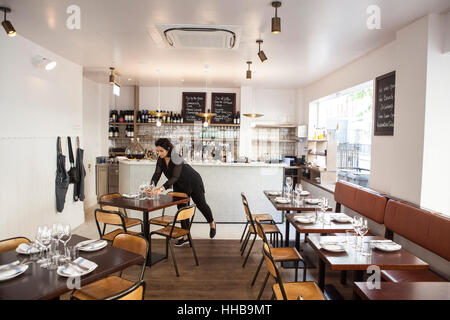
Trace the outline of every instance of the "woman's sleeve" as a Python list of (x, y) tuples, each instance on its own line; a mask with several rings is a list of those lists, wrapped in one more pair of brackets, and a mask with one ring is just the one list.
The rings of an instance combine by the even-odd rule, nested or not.
[(163, 185), (166, 190), (172, 187), (176, 182), (179, 178), (181, 173), (183, 164), (181, 163), (182, 164), (174, 165), (174, 167), (172, 177)]
[(160, 165), (160, 161), (158, 160), (156, 164), (155, 172), (154, 173), (151, 180), (154, 185), (155, 186), (156, 186), (161, 176), (162, 172), (161, 166)]

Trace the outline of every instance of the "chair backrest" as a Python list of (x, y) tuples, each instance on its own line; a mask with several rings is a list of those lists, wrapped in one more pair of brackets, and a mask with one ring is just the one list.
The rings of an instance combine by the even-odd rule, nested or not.
[(141, 280), (129, 288), (119, 293), (109, 297), (104, 300), (144, 300), (145, 286), (145, 281)]
[(280, 288), (284, 300), (287, 300), (287, 296), (284, 287), (281, 275), (270, 252), (270, 248), (268, 244), (264, 242), (263, 249), (263, 255), (266, 262), (267, 268), (272, 277), (273, 277), (278, 284)]
[(114, 237), (113, 241), (112, 246), (141, 255), (144, 259), (143, 268), (141, 273), (140, 280), (142, 280), (145, 271), (147, 259), (149, 248), (149, 244), (147, 240), (141, 236), (123, 233)]
[[(108, 194), (100, 196), (99, 199), (100, 200), (106, 200), (110, 199), (117, 198), (121, 197), (120, 193), (111, 193), (113, 194)], [(121, 208), (113, 206), (104, 205), (100, 205), (100, 208), (104, 210), (111, 211), (121, 212)]]
[(383, 195), (372, 190), (345, 182), (338, 181), (335, 188), (334, 197), (338, 207), (341, 204), (363, 216), (372, 220), (380, 224), (384, 223), (385, 210), (388, 199)]
[(124, 225), (122, 226), (125, 227), (125, 225), (124, 218), (120, 212), (108, 211), (104, 209), (96, 209), (94, 213), (97, 224), (99, 222), (106, 224)]
[(386, 228), (391, 231), (448, 260), (450, 260), (450, 219), (443, 216), (415, 206), (410, 204), (393, 200), (390, 199), (386, 207), (385, 224)]
[(247, 220), (251, 225), (252, 227), (256, 227), (254, 225), (254, 221), (251, 213), (247, 199), (244, 193), (242, 191), (241, 196), (245, 211)]
[(263, 244), (267, 244), (269, 246), (267, 247), (270, 254), (271, 254), (271, 252), (270, 245), (262, 225), (260, 221), (256, 220), (255, 219), (256, 231), (259, 237), (263, 240)]
[(186, 193), (178, 192), (170, 191), (172, 192), (168, 192), (167, 195), (174, 196), (174, 197), (189, 198), (189, 197)]
[(0, 241), (0, 253), (3, 253), (9, 251), (15, 250), (20, 244), (25, 243), (30, 243), (30, 240), (24, 237), (14, 237), (16, 238), (12, 238), (3, 240)]
[(188, 226), (187, 230), (190, 230), (195, 215), (196, 207), (195, 205), (189, 205), (191, 206), (186, 206), (178, 210), (174, 217), (170, 233), (170, 236), (172, 236), (174, 228), (175, 228), (175, 223), (183, 221), (188, 220)]

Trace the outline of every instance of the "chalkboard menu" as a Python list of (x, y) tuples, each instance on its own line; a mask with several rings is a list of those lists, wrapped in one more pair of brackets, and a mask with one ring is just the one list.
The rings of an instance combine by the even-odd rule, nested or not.
[(183, 92), (182, 97), (182, 115), (184, 123), (194, 123), (194, 121), (202, 121), (203, 118), (195, 116), (198, 113), (205, 113), (206, 93), (202, 92), (198, 93), (199, 92)]
[(375, 136), (388, 135), (393, 136), (394, 134), (395, 89), (395, 80), (396, 76), (395, 71), (388, 74), (376, 78), (375, 83), (375, 105), (374, 134)]
[(236, 93), (212, 93), (211, 106), (211, 112), (217, 114), (214, 116), (212, 121), (215, 123), (226, 124), (233, 124), (236, 104)]

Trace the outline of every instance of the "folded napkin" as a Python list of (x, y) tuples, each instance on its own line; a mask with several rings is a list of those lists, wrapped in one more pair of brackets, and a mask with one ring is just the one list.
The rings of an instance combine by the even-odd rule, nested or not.
[(65, 275), (70, 276), (83, 275), (88, 273), (96, 269), (98, 266), (97, 264), (91, 261), (81, 257), (80, 257), (73, 261), (73, 263), (74, 263), (81, 266), (89, 269), (90, 270), (85, 270), (72, 265), (73, 264), (67, 264), (63, 266), (60, 267), (60, 272), (61, 272)]
[(310, 223), (315, 221), (314, 217), (308, 216), (298, 216), (294, 217), (294, 220), (301, 223)]
[(374, 243), (382, 243), (387, 244), (391, 243), (392, 244), (397, 244), (391, 240), (372, 240), (369, 242)]
[(15, 262), (8, 265), (6, 265), (10, 267), (8, 267), (0, 269), (0, 280), (3, 279), (8, 278), (12, 276), (20, 273), (24, 271), (28, 268), (28, 265), (20, 265), (18, 261)]
[(306, 199), (306, 202), (309, 204), (317, 204), (319, 203), (319, 199)]
[(20, 251), (24, 253), (38, 253), (39, 251), (38, 249), (34, 247), (27, 243), (23, 243), (18, 246), (19, 251)]
[(311, 193), (307, 191), (303, 191), (299, 194), (302, 196), (306, 196), (310, 194)]
[(81, 250), (86, 249), (90, 250), (98, 248), (106, 244), (106, 240), (96, 239), (94, 240), (80, 242), (75, 246), (81, 249)]
[(14, 266), (19, 265), (20, 261), (19, 263), (19, 260), (17, 260), (13, 262), (8, 264), (2, 265), (0, 265), (0, 271), (6, 269), (12, 268)]
[(290, 202), (290, 200), (286, 198), (280, 197), (275, 198), (275, 202), (286, 203)]

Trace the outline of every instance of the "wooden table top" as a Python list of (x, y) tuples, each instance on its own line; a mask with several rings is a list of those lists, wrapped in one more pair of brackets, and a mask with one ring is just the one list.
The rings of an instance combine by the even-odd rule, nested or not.
[[(329, 241), (345, 241), (345, 236), (338, 237), (334, 236), (308, 236), (307, 240), (318, 256), (329, 266), (331, 270), (365, 270), (372, 265), (376, 265), (385, 270), (426, 270), (429, 268), (429, 264), (425, 262), (403, 249), (403, 248), (395, 252), (385, 252), (374, 248), (370, 257), (363, 256), (355, 251), (355, 248), (353, 248), (346, 246), (346, 252), (338, 253), (329, 252), (320, 248), (319, 242), (322, 240)], [(377, 240), (384, 240), (385, 238), (378, 236), (365, 236), (364, 239)]]
[(331, 221), (331, 224), (327, 225), (320, 223), (302, 224), (295, 220), (295, 217), (303, 215), (301, 214), (286, 214), (286, 218), (294, 227), (299, 233), (344, 233), (348, 230), (353, 230), (353, 227), (351, 223), (340, 223)]
[(381, 288), (379, 289), (369, 289), (366, 282), (356, 282), (354, 285), (354, 290), (362, 299), (369, 300), (450, 300), (450, 282), (402, 282), (398, 283), (390, 282), (380, 282)]
[(158, 199), (142, 200), (125, 198), (123, 197), (104, 200), (97, 202), (102, 205), (106, 205), (129, 209), (140, 211), (145, 211), (149, 212), (165, 208), (179, 204), (185, 203), (189, 203), (189, 198), (176, 197), (167, 195), (160, 195)]
[[(266, 196), (268, 199), (270, 201), (277, 211), (313, 211), (320, 210), (320, 209), (319, 205), (315, 205), (307, 204), (304, 200), (303, 205), (297, 206), (293, 203), (284, 204), (278, 203), (274, 200), (279, 196), (273, 196), (268, 193), (272, 191), (267, 191), (263, 191)], [(302, 196), (302, 198), (306, 199), (311, 198), (311, 196)], [(332, 209), (330, 206), (327, 211), (331, 211)]]
[[(71, 291), (67, 285), (67, 278), (58, 275), (56, 270), (49, 270), (41, 268), (36, 262), (30, 264), (28, 269), (22, 274), (12, 279), (0, 282), (0, 300), (26, 300), (49, 299), (54, 299), (67, 292)], [(81, 284), (82, 286), (105, 277), (135, 264), (142, 263), (145, 259), (140, 255), (114, 247), (109, 244), (106, 247), (96, 252), (79, 252), (79, 256), (94, 262), (99, 266), (95, 270), (81, 278)], [(11, 263), (17, 260), (21, 261), (28, 257), (27, 255), (18, 254), (15, 250), (0, 254), (0, 265)], [(74, 234), (67, 245), (74, 245), (80, 242), (88, 239)]]

